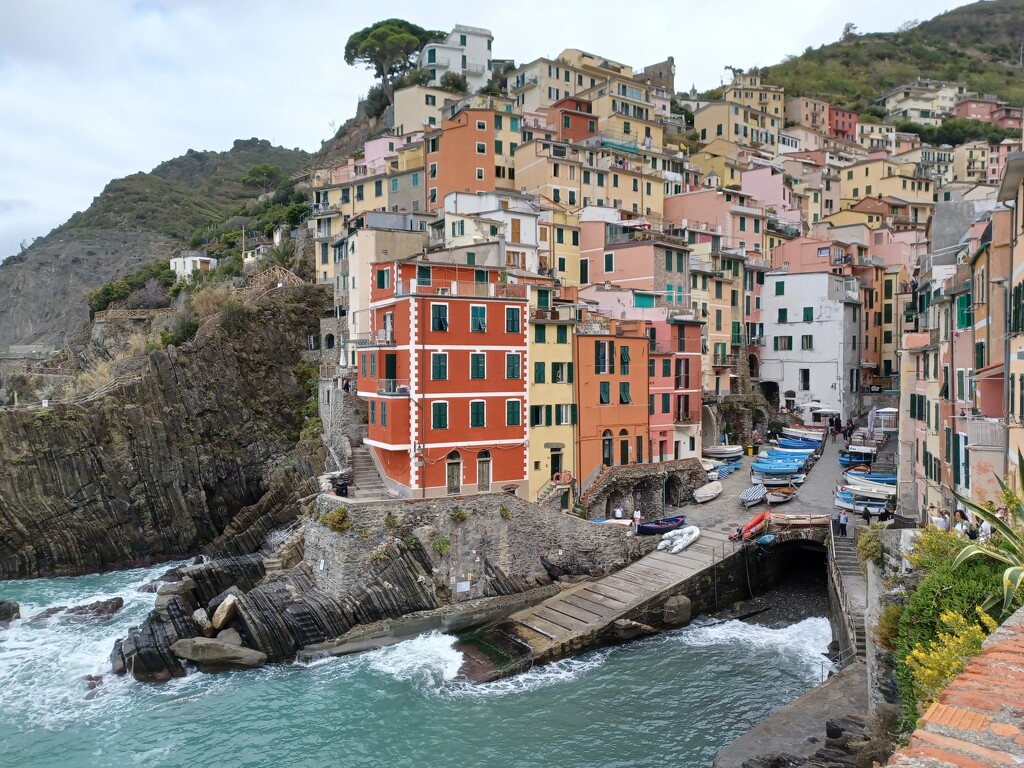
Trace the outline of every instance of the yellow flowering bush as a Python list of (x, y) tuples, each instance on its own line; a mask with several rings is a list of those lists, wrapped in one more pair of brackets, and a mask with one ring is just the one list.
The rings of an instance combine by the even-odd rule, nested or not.
[(943, 689), (966, 665), (968, 661), (980, 652), (984, 639), (996, 629), (997, 623), (979, 607), (975, 607), (979, 622), (972, 621), (963, 615), (953, 611), (945, 611), (940, 616), (940, 623), (947, 631), (939, 631), (936, 639), (924, 644), (918, 643), (906, 658), (906, 663), (910, 670), (919, 693), (918, 703), (922, 711), (937, 699)]

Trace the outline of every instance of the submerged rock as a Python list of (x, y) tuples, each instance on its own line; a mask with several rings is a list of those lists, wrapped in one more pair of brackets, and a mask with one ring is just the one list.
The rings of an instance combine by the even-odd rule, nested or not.
[(151, 611), (145, 622), (139, 628), (132, 628), (126, 638), (116, 643), (112, 657), (112, 667), (116, 670), (121, 666), (136, 679), (143, 682), (159, 682), (186, 675), (179, 658), (172, 652), (171, 646), (179, 640), (198, 636), (201, 632), (192, 617), (192, 611), (179, 595), (171, 595), (160, 610)]
[(177, 657), (194, 662), (202, 672), (213, 672), (231, 669), (256, 668), (264, 665), (268, 657), (262, 652), (210, 638), (193, 638), (176, 641), (171, 647)]
[(124, 605), (124, 599), (118, 596), (110, 599), (97, 601), (87, 605), (72, 606), (65, 611), (65, 615), (61, 617), (61, 621), (69, 623), (73, 622), (93, 620), (104, 620), (108, 619), (120, 611)]
[(20, 618), (20, 605), (15, 601), (0, 600), (0, 626), (7, 626), (11, 621)]

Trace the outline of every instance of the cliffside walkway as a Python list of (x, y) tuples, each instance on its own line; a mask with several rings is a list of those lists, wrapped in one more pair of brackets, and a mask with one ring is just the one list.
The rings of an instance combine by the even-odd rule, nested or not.
[(655, 551), (617, 572), (596, 581), (585, 582), (566, 590), (534, 607), (516, 613), (509, 617), (508, 623), (514, 626), (519, 639), (530, 646), (534, 662), (550, 661), (592, 644), (595, 637), (605, 631), (610, 625), (651, 601), (671, 593), (684, 582), (711, 568), (740, 549), (740, 544), (729, 540), (726, 534), (716, 531), (701, 532), (701, 536), (694, 544), (677, 554)]

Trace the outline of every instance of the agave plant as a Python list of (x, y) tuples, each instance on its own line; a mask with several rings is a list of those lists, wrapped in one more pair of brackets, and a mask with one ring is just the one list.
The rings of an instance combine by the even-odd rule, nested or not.
[[(1002, 581), (1003, 591), (999, 616), (1006, 616), (1018, 589), (1024, 581), (1024, 503), (1019, 501), (1007, 505), (1009, 521), (1005, 521), (991, 511), (955, 493), (955, 498), (980, 518), (988, 522), (999, 537), (983, 544), (968, 544), (956, 557), (953, 564), (954, 569), (973, 556), (984, 556), (1007, 564)], [(982, 607), (989, 612), (1000, 603), (999, 595), (993, 595)], [(1018, 450), (1018, 478), (1024, 478), (1024, 455)], [(996, 476), (997, 481), (1005, 497), (1011, 496), (1002, 478)]]

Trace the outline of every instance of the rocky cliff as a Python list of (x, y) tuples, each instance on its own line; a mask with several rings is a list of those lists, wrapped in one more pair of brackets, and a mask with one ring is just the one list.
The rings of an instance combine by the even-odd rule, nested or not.
[(205, 552), (213, 554), (240, 554), (258, 549), (268, 531), (296, 517), (296, 499), (310, 492), (321, 461), (296, 448), (303, 422), (302, 406), (309, 394), (300, 363), (301, 353), (331, 299), (320, 287), (304, 286), (275, 291), (260, 301), (204, 328), (192, 343), (153, 352), (142, 375), (89, 405), (61, 405), (43, 410), (0, 410), (0, 578), (83, 573)]

